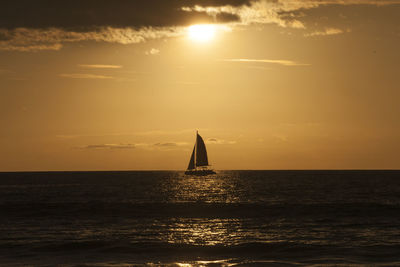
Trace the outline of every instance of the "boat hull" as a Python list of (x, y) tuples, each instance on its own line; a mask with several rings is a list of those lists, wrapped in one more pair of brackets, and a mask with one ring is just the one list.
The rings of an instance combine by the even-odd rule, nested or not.
[(216, 172), (212, 170), (187, 170), (186, 172), (185, 170), (185, 175), (203, 176), (211, 175), (213, 174), (216, 174)]

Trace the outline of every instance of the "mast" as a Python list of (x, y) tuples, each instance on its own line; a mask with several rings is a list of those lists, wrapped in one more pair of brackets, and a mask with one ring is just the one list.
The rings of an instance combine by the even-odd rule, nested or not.
[(194, 168), (197, 169), (196, 161), (197, 157), (196, 158), (197, 148), (197, 140), (198, 130), (196, 130), (196, 139), (195, 144), (194, 159)]

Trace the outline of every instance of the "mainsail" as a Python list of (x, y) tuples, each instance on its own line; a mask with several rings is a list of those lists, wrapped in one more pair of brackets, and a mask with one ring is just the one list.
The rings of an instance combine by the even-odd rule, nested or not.
[(197, 147), (196, 152), (196, 166), (208, 166), (208, 160), (207, 153), (206, 149), (205, 144), (201, 136), (197, 133), (197, 138), (196, 143)]

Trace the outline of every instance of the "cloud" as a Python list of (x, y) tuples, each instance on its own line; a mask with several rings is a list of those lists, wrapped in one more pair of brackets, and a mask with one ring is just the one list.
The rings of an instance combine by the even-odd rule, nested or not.
[(345, 31), (341, 29), (337, 28), (327, 28), (323, 31), (318, 31), (307, 34), (304, 35), (308, 37), (311, 36), (321, 36), (332, 35), (336, 35), (341, 34), (345, 32), (350, 32), (351, 30), (349, 29), (345, 30)]
[(174, 37), (184, 35), (186, 26), (197, 23), (226, 23), (243, 25), (272, 23), (282, 27), (302, 29), (307, 27), (294, 12), (330, 5), (374, 5), (378, 6), (396, 4), (400, 4), (399, 0), (270, 0), (141, 0), (60, 0), (56, 1), (44, 0), (4, 0), (0, 9), (0, 50), (13, 51), (26, 51), (59, 50), (67, 43), (87, 41), (116, 43), (125, 45), (139, 43), (153, 39)]
[(97, 69), (119, 69), (123, 67), (120, 65), (110, 65), (94, 64), (78, 64), (78, 66), (82, 68)]
[(136, 144), (130, 143), (118, 143), (98, 144), (94, 144), (77, 147), (74, 148), (83, 149), (103, 150), (110, 149), (134, 149), (139, 148), (148, 150), (152, 150), (156, 149), (165, 150), (179, 149), (188, 145), (188, 143), (184, 142), (162, 142), (164, 143), (158, 142), (160, 143), (134, 143)]
[(59, 28), (77, 31), (91, 31), (95, 28), (102, 27), (124, 28), (127, 27), (137, 28), (144, 27), (163, 27), (189, 25), (195, 22), (204, 22), (208, 23), (232, 21), (239, 18), (223, 11), (218, 13), (218, 16), (211, 16), (205, 12), (198, 11), (194, 12), (186, 12), (181, 8), (186, 5), (193, 6), (197, 5), (216, 6), (242, 6), (250, 3), (250, 0), (164, 0), (78, 0), (60, 0), (56, 1), (42, 0), (3, 0), (0, 12), (0, 27), (9, 29), (22, 28), (42, 29), (45, 28)]
[(310, 64), (303, 63), (299, 63), (294, 61), (288, 60), (280, 60), (262, 59), (223, 59), (219, 61), (232, 62), (259, 63), (264, 63), (277, 64), (285, 66), (309, 66)]
[(155, 48), (153, 48), (150, 50), (145, 52), (146, 55), (156, 55), (160, 53), (160, 50)]
[(306, 28), (304, 24), (302, 24), (304, 23), (298, 20), (292, 20), (290, 21), (289, 21), (285, 24), (292, 28), (300, 29), (304, 29)]
[(100, 75), (88, 74), (78, 73), (74, 73), (72, 74), (61, 74), (59, 75), (60, 77), (76, 79), (112, 79), (115, 77), (109, 76)]
[(191, 8), (189, 7), (185, 7), (184, 10), (194, 12), (205, 12), (208, 14), (212, 15), (224, 13), (235, 15), (240, 19), (236, 23), (244, 25), (255, 24), (265, 24), (272, 23), (277, 24), (282, 27), (303, 28), (305, 27), (303, 23), (293, 18), (287, 19), (283, 18), (280, 13), (287, 11), (293, 11), (299, 9), (298, 7), (297, 1), (293, 1), (297, 4), (290, 8), (287, 7), (294, 3), (293, 2), (284, 4), (285, 0), (277, 1), (260, 0), (258, 1), (251, 1), (249, 5), (235, 6), (221, 6), (217, 7), (213, 6), (201, 6), (197, 5)]
[(204, 12), (210, 15), (214, 15), (223, 13), (228, 14), (235, 15), (240, 19), (236, 22), (243, 25), (256, 24), (276, 24), (281, 27), (304, 29), (305, 25), (300, 20), (296, 19), (296, 15), (292, 12), (297, 11), (311, 9), (329, 5), (374, 5), (378, 6), (400, 4), (400, 0), (318, 0), (320, 1), (312, 0), (260, 0), (256, 1), (250, 1), (250, 3), (246, 5), (239, 5), (235, 6), (222, 4), (218, 6), (208, 5), (207, 4), (187, 6), (181, 8), (186, 11), (197, 12)]
[(156, 28), (148, 27), (139, 29), (127, 28), (120, 28), (104, 27), (91, 31), (83, 32), (54, 28), (39, 29), (17, 28), (12, 30), (0, 29), (0, 50), (17, 51), (29, 51), (52, 50), (60, 50), (65, 43), (80, 42), (85, 41), (104, 42), (122, 44), (132, 44), (144, 42), (147, 40), (178, 36), (184, 34), (184, 29), (179, 27), (161, 28)]
[(234, 144), (238, 143), (236, 141), (232, 141), (220, 139), (214, 138), (210, 138), (206, 140), (206, 143), (211, 144)]
[(170, 142), (168, 143), (158, 143), (154, 144), (154, 146), (165, 147), (170, 147), (172, 146), (173, 147), (178, 145), (175, 143)]
[(135, 147), (135, 145), (133, 144), (99, 144), (95, 145), (88, 145), (81, 147), (78, 148), (83, 149), (93, 149), (97, 150), (106, 149), (134, 149)]
[(153, 144), (153, 146), (158, 147), (172, 147), (185, 146), (189, 144), (185, 142), (166, 142), (164, 143), (157, 143)]
[(380, 5), (400, 4), (400, 0), (278, 0), (156, 0), (60, 0), (56, 1), (44, 0), (3, 0), (0, 12), (0, 28), (9, 29), (24, 28), (35, 29), (58, 28), (70, 31), (89, 32), (102, 27), (123, 28), (164, 27), (186, 26), (195, 23), (211, 23), (244, 22), (254, 23), (259, 22), (280, 22), (280, 12), (314, 8), (324, 5)]

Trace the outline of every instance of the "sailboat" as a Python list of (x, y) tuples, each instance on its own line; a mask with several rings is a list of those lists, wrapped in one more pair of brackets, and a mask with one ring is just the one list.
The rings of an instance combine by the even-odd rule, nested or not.
[(190, 175), (203, 176), (212, 174), (216, 174), (216, 172), (208, 167), (210, 167), (210, 166), (208, 162), (208, 158), (205, 144), (202, 138), (198, 133), (198, 130), (196, 133), (196, 140), (187, 169), (185, 172), (186, 175)]

